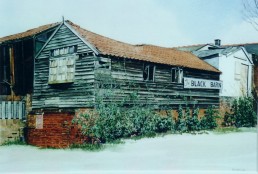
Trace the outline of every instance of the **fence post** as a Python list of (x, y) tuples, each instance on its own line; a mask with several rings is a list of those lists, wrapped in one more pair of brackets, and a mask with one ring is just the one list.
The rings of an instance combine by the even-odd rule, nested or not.
[(21, 102), (19, 102), (19, 119), (22, 119), (23, 115), (23, 105), (22, 107), (23, 103)]
[(12, 103), (11, 102), (7, 102), (8, 106), (7, 114), (8, 112), (7, 116), (8, 114), (8, 119), (11, 119), (12, 117)]
[(2, 119), (6, 119), (6, 113), (5, 115), (6, 111), (5, 113), (6, 109), (6, 106), (4, 100), (2, 103), (2, 114), (1, 112), (2, 116)]

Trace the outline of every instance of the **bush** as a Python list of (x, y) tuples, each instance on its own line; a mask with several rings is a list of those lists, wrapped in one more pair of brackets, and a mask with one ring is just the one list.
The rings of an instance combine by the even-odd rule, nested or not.
[(255, 114), (253, 105), (254, 99), (251, 97), (241, 97), (239, 98), (234, 100), (232, 107), (232, 118), (236, 119), (235, 120), (235, 126), (238, 127), (254, 127), (256, 124), (256, 114)]
[(176, 121), (176, 130), (182, 133), (182, 132), (186, 132), (187, 131), (187, 127), (185, 117), (182, 106), (180, 105), (177, 112), (178, 112), (178, 119)]
[(74, 122), (80, 124), (82, 129), (82, 133), (86, 136), (92, 139), (92, 142), (98, 141), (101, 142), (113, 141), (120, 138), (133, 136), (138, 135), (144, 135), (146, 136), (155, 135), (156, 132), (165, 132), (170, 130), (173, 126), (173, 121), (171, 116), (163, 117), (158, 114), (153, 110), (149, 108), (137, 106), (132, 107), (127, 109), (120, 106), (116, 104), (109, 104), (99, 103), (98, 106), (92, 113), (80, 115), (80, 116), (74, 119)]
[(227, 127), (230, 126), (228, 127), (235, 126), (236, 119), (234, 115), (235, 114), (231, 114), (228, 112), (226, 112), (224, 116), (222, 125)]
[(217, 123), (216, 120), (219, 116), (218, 115), (218, 110), (215, 109), (214, 106), (209, 106), (207, 110), (206, 109), (204, 117), (202, 117), (200, 122), (201, 128), (201, 129), (205, 130), (209, 130), (213, 129), (217, 127)]
[(179, 106), (178, 111), (178, 118), (176, 122), (176, 130), (182, 133), (183, 132), (190, 132), (197, 131), (201, 130), (200, 123), (199, 118), (198, 120), (199, 108), (194, 109), (192, 116), (190, 110), (190, 109), (191, 108), (187, 107), (184, 114), (183, 110), (181, 106)]
[(199, 111), (199, 108), (194, 109), (192, 116), (191, 118), (190, 113), (189, 107), (186, 111), (186, 116), (187, 114), (186, 120), (186, 124), (188, 132), (197, 131), (201, 130), (199, 118), (198, 120)]

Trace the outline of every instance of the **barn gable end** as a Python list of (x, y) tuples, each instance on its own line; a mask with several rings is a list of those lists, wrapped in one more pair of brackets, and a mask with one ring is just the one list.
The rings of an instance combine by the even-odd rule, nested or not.
[[(91, 48), (88, 46), (77, 36), (63, 23), (52, 36), (45, 46), (43, 48), (36, 58), (35, 62), (34, 83), (34, 90), (32, 102), (32, 108), (34, 109), (47, 107), (50, 108), (72, 108), (76, 107), (85, 106), (85, 103), (91, 103), (94, 99), (93, 91), (94, 87), (94, 61), (95, 57)], [(74, 80), (70, 83), (49, 83), (51, 82), (49, 78), (50, 72), (50, 60), (57, 60), (69, 57), (73, 57), (74, 65), (74, 73)], [(75, 50), (70, 54), (69, 50), (73, 46)], [(61, 53), (58, 55), (53, 53), (58, 50)], [(57, 68), (56, 68), (56, 71), (62, 70)], [(64, 62), (59, 62), (56, 64), (64, 63)], [(54, 72), (58, 74), (60, 72)], [(68, 54), (66, 51), (68, 50)], [(65, 66), (62, 67), (66, 68)]]

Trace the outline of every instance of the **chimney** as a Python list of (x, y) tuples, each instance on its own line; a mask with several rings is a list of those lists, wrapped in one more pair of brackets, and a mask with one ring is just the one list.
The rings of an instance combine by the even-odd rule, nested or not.
[(215, 46), (221, 46), (221, 40), (219, 39), (215, 39)]

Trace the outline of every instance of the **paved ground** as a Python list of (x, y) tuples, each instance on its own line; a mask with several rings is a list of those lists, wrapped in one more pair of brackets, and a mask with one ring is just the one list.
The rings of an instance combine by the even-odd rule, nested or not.
[(66, 149), (67, 150), (40, 149), (30, 146), (19, 146), (15, 145), (9, 146), (0, 146), (0, 173), (73, 173), (85, 171), (106, 172), (112, 173), (124, 171), (129, 173), (139, 171), (137, 172), (155, 173), (177, 171), (177, 173), (194, 171), (199, 170), (212, 172), (211, 171), (228, 173), (251, 172), (255, 173), (257, 169), (257, 133), (253, 131), (234, 133), (220, 134), (208, 133), (210, 134), (193, 135), (188, 134), (178, 135), (167, 135), (163, 137), (149, 138), (145, 138), (137, 141), (131, 140), (126, 140), (125, 144), (121, 144), (110, 146), (99, 152), (89, 152), (78, 149), (74, 150)]

